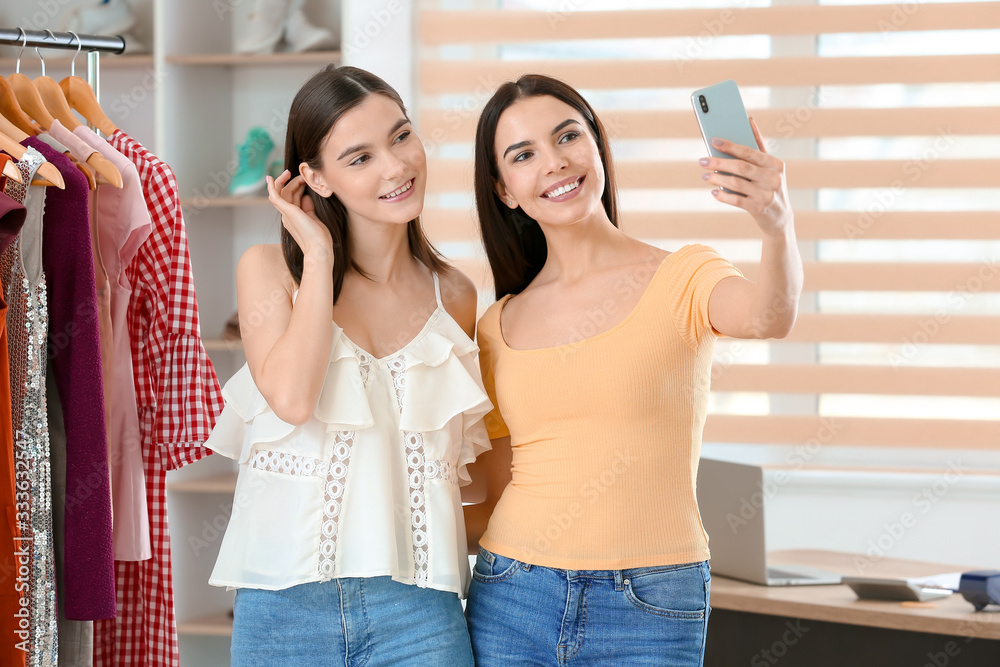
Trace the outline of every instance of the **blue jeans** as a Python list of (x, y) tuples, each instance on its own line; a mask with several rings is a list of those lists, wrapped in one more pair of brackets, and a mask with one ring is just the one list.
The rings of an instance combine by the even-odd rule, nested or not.
[(368, 578), (347, 578), (304, 584), (281, 590), (239, 589), (236, 596), (231, 653), (233, 667), (353, 667), (446, 665), (450, 667), (472, 667), (473, 661), (469, 637), (460, 599), (455, 594), (395, 582), (387, 576)]
[(466, 610), (477, 667), (615, 665), (702, 666), (709, 609), (710, 574), (707, 562), (605, 571), (570, 571), (526, 564), (480, 548)]

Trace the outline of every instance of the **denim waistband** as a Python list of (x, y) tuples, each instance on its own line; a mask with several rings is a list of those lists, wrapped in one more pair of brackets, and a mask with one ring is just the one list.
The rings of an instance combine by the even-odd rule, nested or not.
[[(708, 565), (708, 561), (702, 561), (678, 564), (672, 564), (611, 570), (572, 570), (535, 565), (521, 561), (517, 561), (525, 572), (537, 568), (543, 568), (561, 574), (569, 580), (587, 579), (602, 580), (614, 580), (617, 587), (623, 586), (623, 581), (647, 575), (661, 573)], [(479, 555), (492, 564), (498, 556), (513, 561), (517, 560), (492, 552), (479, 546)]]

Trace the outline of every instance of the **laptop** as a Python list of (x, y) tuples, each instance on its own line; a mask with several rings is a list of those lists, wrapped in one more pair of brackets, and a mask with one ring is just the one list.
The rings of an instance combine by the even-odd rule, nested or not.
[(711, 557), (710, 563), (713, 574), (769, 586), (841, 584), (841, 575), (807, 566), (787, 565), (768, 567), (766, 555), (765, 521), (764, 474), (760, 466), (706, 458), (701, 458), (697, 480), (697, 498), (704, 528), (708, 534)]

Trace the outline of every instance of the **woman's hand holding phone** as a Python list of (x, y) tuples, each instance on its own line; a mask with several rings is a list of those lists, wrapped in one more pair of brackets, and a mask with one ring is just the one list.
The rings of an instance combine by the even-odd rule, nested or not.
[[(709, 157), (699, 159), (699, 165), (707, 170), (701, 177), (708, 183), (715, 186), (711, 193), (719, 201), (745, 210), (750, 213), (764, 234), (779, 235), (786, 233), (793, 225), (793, 215), (789, 200), (783, 161), (767, 153), (765, 149), (758, 150), (720, 138), (714, 138), (711, 143), (715, 148), (735, 157), (731, 158)], [(764, 146), (758, 127), (751, 117), (750, 122), (758, 146)]]

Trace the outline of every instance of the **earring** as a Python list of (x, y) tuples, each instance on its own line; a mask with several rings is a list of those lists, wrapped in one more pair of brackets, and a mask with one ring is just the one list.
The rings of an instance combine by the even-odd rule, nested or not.
[(508, 205), (512, 207), (514, 206), (514, 204), (513, 200), (508, 200)]

